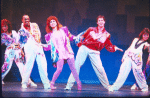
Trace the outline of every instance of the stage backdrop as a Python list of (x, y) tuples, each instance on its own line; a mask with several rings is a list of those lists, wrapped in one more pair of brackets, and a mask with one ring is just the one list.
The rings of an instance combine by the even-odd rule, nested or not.
[[(46, 21), (49, 16), (53, 15), (57, 17), (62, 25), (67, 26), (70, 31), (73, 35), (77, 35), (81, 32), (92, 26), (92, 27), (96, 26), (96, 19), (98, 15), (104, 15), (106, 19), (106, 23), (105, 27), (107, 31), (111, 34), (111, 39), (112, 43), (123, 49), (125, 51), (129, 46), (134, 38), (137, 37), (141, 30), (146, 27), (148, 28), (150, 27), (149, 22), (149, 0), (1, 0), (1, 19), (5, 18), (11, 21), (14, 30), (18, 31), (20, 27), (21, 23), (22, 16), (25, 14), (29, 15), (31, 22), (36, 22), (39, 26), (41, 31), (42, 37), (41, 39), (42, 43), (46, 43), (44, 37), (46, 33), (45, 29), (46, 25)], [(100, 55), (102, 62), (104, 68), (108, 77), (110, 84), (114, 83), (118, 75), (121, 63), (121, 60), (124, 52), (118, 51), (114, 53), (108, 52), (105, 48), (101, 51)], [(91, 65), (89, 58), (87, 59), (81, 68), (80, 74), (80, 78), (83, 83), (94, 83), (98, 84), (100, 83)], [(14, 62), (13, 65), (9, 73), (3, 81), (21, 81), (19, 70)], [(69, 65), (65, 64), (61, 73), (56, 82), (61, 83), (66, 83), (71, 71), (70, 72)], [(56, 70), (52, 65), (50, 54), (50, 51), (45, 51), (47, 61), (48, 71), (47, 69), (49, 79), (51, 80), (53, 75)], [(36, 82), (41, 82), (36, 62), (35, 63), (31, 74), (31, 78)], [(132, 70), (124, 84), (133, 84), (135, 81)], [(6, 46), (2, 45), (1, 50), (1, 65), (3, 64), (4, 58), (5, 47)], [(143, 66), (145, 66), (148, 55), (147, 50), (144, 50), (143, 58), (143, 62), (144, 62)], [(74, 42), (70, 42), (76, 57), (78, 49)]]

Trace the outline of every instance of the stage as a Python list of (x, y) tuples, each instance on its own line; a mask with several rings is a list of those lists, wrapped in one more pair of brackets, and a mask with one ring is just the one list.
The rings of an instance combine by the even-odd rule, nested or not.
[(101, 84), (82, 84), (82, 91), (78, 91), (77, 89), (77, 85), (75, 84), (72, 89), (73, 90), (69, 91), (64, 90), (66, 83), (57, 83), (54, 85), (58, 88), (55, 90), (48, 89), (46, 90), (44, 89), (42, 83), (35, 83), (37, 84), (37, 88), (27, 87), (29, 88), (25, 89), (21, 88), (21, 83), (19, 82), (5, 82), (4, 86), (3, 84), (2, 87), (2, 97), (148, 97), (150, 94), (150, 86), (148, 92), (143, 92), (139, 90), (135, 90), (131, 91), (130, 89), (131, 85), (125, 85), (118, 91), (110, 92), (105, 89)]

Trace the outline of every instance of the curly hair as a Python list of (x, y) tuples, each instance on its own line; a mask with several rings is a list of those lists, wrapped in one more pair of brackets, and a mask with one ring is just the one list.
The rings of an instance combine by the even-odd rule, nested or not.
[(141, 40), (144, 33), (148, 33), (149, 34), (149, 38), (148, 38), (147, 42), (150, 43), (150, 32), (149, 28), (145, 28), (140, 32), (139, 37), (140, 41)]
[(8, 26), (8, 32), (11, 33), (12, 31), (12, 25), (10, 21), (6, 19), (2, 19), (4, 20), (1, 20), (1, 33), (5, 33), (4, 32), (2, 28), (2, 26), (5, 26), (3, 25)]
[(55, 20), (57, 24), (57, 29), (58, 31), (61, 26), (62, 28), (62, 26), (59, 22), (57, 18), (58, 17), (52, 16), (51, 16), (47, 18), (46, 27), (46, 32), (48, 33), (52, 32), (52, 28), (50, 26), (50, 22), (51, 20)]

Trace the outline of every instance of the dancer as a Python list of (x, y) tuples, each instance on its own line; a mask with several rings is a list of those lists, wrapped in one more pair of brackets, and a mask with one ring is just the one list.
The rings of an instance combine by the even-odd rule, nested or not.
[(69, 32), (67, 27), (62, 27), (59, 22), (57, 18), (55, 16), (51, 16), (47, 18), (46, 32), (49, 33), (45, 35), (45, 39), (47, 43), (48, 44), (42, 44), (42, 45), (46, 51), (51, 50), (51, 57), (53, 61), (53, 63), (57, 68), (57, 69), (53, 76), (51, 83), (50, 82), (51, 89), (56, 89), (56, 87), (54, 87), (54, 84), (56, 80), (60, 74), (62, 70), (64, 63), (65, 59), (66, 60), (70, 68), (72, 73), (73, 73), (73, 75), (77, 82), (78, 88), (78, 90), (81, 90), (81, 80), (80, 82), (79, 77), (75, 68), (74, 61), (74, 53), (72, 49), (70, 44), (70, 40), (72, 41), (75, 36), (71, 35), (70, 32)]
[(26, 63), (24, 69), (23, 77), (22, 82), (22, 88), (27, 88), (27, 82), (31, 74), (32, 69), (34, 64), (35, 58), (38, 66), (39, 73), (42, 81), (42, 82), (44, 86), (44, 89), (50, 89), (50, 85), (47, 72), (47, 63), (44, 52), (42, 46), (41, 46), (37, 44), (41, 43), (40, 39), (41, 37), (41, 33), (39, 27), (36, 23), (32, 23), (31, 24), (30, 19), (28, 15), (24, 15), (22, 18), (22, 22), (21, 27), (19, 31), (20, 37), (20, 42), (24, 48), (25, 53)]
[[(147, 60), (146, 65), (143, 71), (144, 76), (145, 74), (146, 80), (148, 79), (150, 75), (149, 76), (150, 73), (147, 72), (150, 70), (149, 68), (150, 64), (150, 45), (148, 48), (149, 55)], [(134, 83), (131, 88), (131, 90), (138, 90), (139, 89), (137, 83)]]
[[(96, 74), (103, 86), (107, 89), (108, 89), (109, 83), (107, 77), (107, 76), (103, 67), (102, 64), (100, 57), (100, 51), (105, 47), (108, 51), (113, 52), (117, 51), (115, 50), (123, 51), (123, 50), (112, 44), (110, 40), (110, 34), (106, 31), (104, 25), (105, 27), (105, 20), (104, 16), (100, 15), (97, 18), (97, 27), (91, 27), (89, 28), (85, 31), (81, 33), (77, 36), (77, 41), (78, 39), (82, 40), (77, 44), (79, 46), (79, 50), (78, 50), (75, 62), (75, 66), (78, 74), (79, 74), (80, 68), (84, 63), (87, 57), (88, 56), (89, 56), (92, 66)], [(65, 90), (71, 90), (72, 87), (75, 81), (73, 76), (72, 73), (71, 73), (66, 86)]]
[[(2, 84), (4, 84), (3, 80), (10, 70), (12, 66), (13, 60), (14, 60), (16, 64), (19, 69), (19, 71), (22, 79), (23, 75), (24, 59), (24, 54), (20, 46), (20, 43), (17, 41), (19, 41), (19, 37), (18, 33), (14, 30), (12, 30), (12, 26), (10, 21), (6, 19), (2, 19), (4, 20), (1, 20), (1, 45), (4, 44), (8, 47), (6, 48), (5, 52), (5, 56), (4, 56), (5, 58), (4, 63), (1, 69), (2, 73)], [(31, 81), (31, 80), (29, 77), (28, 86), (36, 87), (37, 85)]]
[(148, 28), (144, 28), (139, 35), (139, 38), (134, 38), (134, 39), (130, 46), (125, 52), (122, 59), (122, 62), (118, 76), (115, 82), (109, 89), (109, 91), (119, 90), (124, 83), (128, 75), (132, 68), (137, 84), (138, 84), (138, 85), (141, 89), (141, 91), (148, 91), (148, 85), (147, 85), (145, 77), (142, 71), (142, 64), (143, 66), (142, 57), (142, 53), (143, 55), (142, 51), (143, 47), (148, 47), (150, 42), (150, 37), (149, 39), (150, 32)]

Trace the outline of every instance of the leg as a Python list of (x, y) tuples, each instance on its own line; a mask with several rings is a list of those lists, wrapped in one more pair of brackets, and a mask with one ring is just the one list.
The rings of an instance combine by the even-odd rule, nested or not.
[(92, 66), (99, 80), (104, 87), (104, 88), (108, 89), (109, 85), (109, 82), (106, 74), (104, 69), (102, 65), (102, 63), (100, 59), (100, 55), (99, 57), (100, 54), (99, 53), (95, 53), (93, 52), (89, 54), (89, 57), (92, 64)]
[(4, 58), (5, 56), (5, 58), (3, 66), (1, 67), (2, 75), (2, 82), (3, 80), (10, 70), (12, 66), (13, 61), (15, 56), (14, 54), (14, 50), (10, 49), (7, 49), (6, 47), (5, 54)]
[[(76, 59), (75, 62), (75, 67), (78, 74), (79, 76), (80, 68), (82, 66), (86, 59), (88, 55), (88, 48), (86, 46), (82, 45), (79, 49), (77, 53)], [(70, 75), (65, 89), (71, 89), (74, 84), (75, 80), (72, 73)]]
[(133, 67), (132, 65), (133, 73), (134, 75), (137, 83), (142, 90), (143, 91), (147, 90), (146, 91), (148, 90), (148, 86), (146, 82), (146, 79), (143, 73), (141, 68), (138, 68), (136, 64), (134, 62), (132, 63)]
[(128, 75), (131, 70), (131, 59), (130, 58), (126, 58), (122, 64), (121, 65), (118, 76), (115, 82), (109, 89), (109, 91), (118, 90), (119, 90), (124, 83)]
[(72, 59), (68, 59), (67, 61), (73, 75), (78, 85), (78, 90), (81, 90), (81, 81), (79, 80), (79, 76), (75, 68), (75, 62), (74, 58), (70, 58)]
[(26, 63), (23, 70), (22, 81), (22, 86), (23, 88), (27, 88), (27, 86), (31, 73), (34, 63), (36, 55), (37, 54), (33, 51), (29, 51), (31, 52), (27, 51), (25, 54), (26, 59)]
[(50, 87), (48, 76), (47, 69), (47, 63), (45, 55), (43, 50), (42, 49), (40, 54), (37, 54), (36, 60), (38, 67), (39, 72), (41, 80), (43, 84), (45, 89), (49, 89)]
[(63, 66), (64, 62), (64, 60), (63, 59), (59, 59), (57, 63), (57, 69), (53, 75), (53, 77), (51, 82), (51, 86), (53, 89), (57, 89), (54, 87), (54, 84), (56, 80), (59, 76), (62, 71)]
[[(21, 50), (16, 50), (15, 53), (15, 62), (19, 70), (21, 77), (22, 79), (23, 75), (23, 71), (25, 64), (24, 66), (21, 54)], [(28, 85), (32, 86), (33, 87), (37, 87), (37, 86), (29, 77)]]

